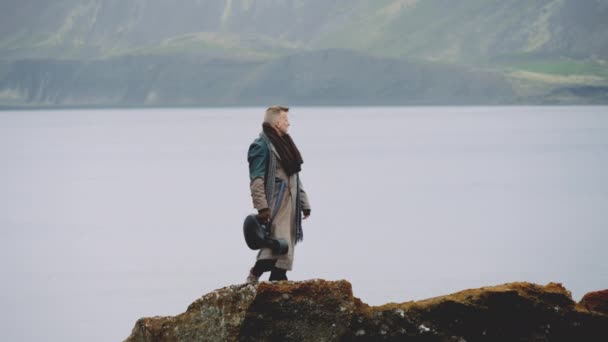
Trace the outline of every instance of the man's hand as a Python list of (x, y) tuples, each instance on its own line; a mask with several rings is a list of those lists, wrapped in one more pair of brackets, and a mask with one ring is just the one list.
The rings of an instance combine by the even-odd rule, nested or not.
[(311, 214), (311, 209), (303, 209), (303, 213), (304, 215), (303, 219), (307, 219)]
[(257, 220), (262, 224), (266, 224), (269, 222), (270, 218), (270, 209), (268, 208), (264, 208), (259, 210), (258, 211)]

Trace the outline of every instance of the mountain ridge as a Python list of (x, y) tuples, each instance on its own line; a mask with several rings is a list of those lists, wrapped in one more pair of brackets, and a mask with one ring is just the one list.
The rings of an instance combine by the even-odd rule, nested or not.
[[(457, 2), (442, 0), (186, 0), (175, 4), (160, 0), (60, 0), (49, 2), (34, 0), (10, 1), (0, 3), (0, 106), (49, 106), (191, 105), (200, 106), (253, 104), (251, 100), (236, 96), (241, 88), (259, 88), (261, 93), (269, 93), (295, 87), (285, 76), (279, 88), (270, 89), (265, 83), (268, 79), (262, 68), (252, 67), (246, 70), (237, 62), (234, 71), (197, 69), (209, 58), (223, 59), (227, 65), (239, 60), (278, 66), (289, 58), (301, 59), (336, 49), (345, 52), (345, 65), (362, 56), (382, 64), (376, 71), (391, 67), (413, 68), (408, 72), (395, 68), (398, 78), (388, 71), (383, 79), (376, 75), (367, 82), (352, 76), (366, 66), (359, 64), (353, 69), (342, 68), (341, 63), (332, 64), (343, 73), (330, 72), (332, 79), (315, 73), (317, 79), (344, 87), (325, 94), (329, 99), (312, 97), (313, 88), (323, 89), (327, 83), (303, 84), (290, 95), (274, 96), (277, 101), (310, 105), (409, 104), (607, 104), (608, 97), (608, 25), (603, 18), (608, 17), (608, 1), (542, 0), (533, 2), (464, 0)], [(164, 58), (171, 65), (187, 60), (185, 67), (202, 78), (205, 70), (212, 76), (220, 73), (218, 84), (206, 81), (193, 81), (186, 71), (180, 71), (185, 85), (206, 89), (209, 95), (187, 97), (173, 92), (175, 96), (162, 100), (133, 102), (134, 97), (126, 93), (113, 95), (113, 88), (121, 88), (124, 82), (142, 88), (154, 87), (148, 75), (141, 75), (137, 65)], [(483, 79), (507, 80), (510, 88), (500, 86), (503, 92), (456, 98), (460, 92), (459, 81), (435, 76), (447, 70), (446, 75), (474, 74)], [(435, 98), (412, 98), (422, 90), (408, 91), (408, 84), (419, 82), (420, 77), (408, 78), (422, 73), (441, 89)], [(58, 70), (54, 66), (72, 64), (56, 89), (40, 90)], [(101, 93), (78, 100), (80, 81), (73, 77), (74, 71)], [(382, 91), (369, 85), (374, 83), (405, 90), (384, 98)], [(123, 69), (130, 79), (103, 68), (109, 64)], [(107, 86), (107, 76), (86, 73), (102, 71), (113, 77), (116, 83)], [(308, 71), (327, 70), (321, 59), (313, 58), (318, 64)], [(132, 69), (124, 69), (124, 60), (137, 60)], [(292, 76), (299, 71), (283, 67), (280, 71)], [(52, 98), (31, 94), (50, 94), (54, 92), (66, 93)], [(222, 76), (223, 71), (232, 75), (241, 72), (245, 78)], [(448, 93), (442, 83), (453, 85)], [(22, 69), (24, 63), (31, 65), (31, 70)], [(471, 79), (466, 77), (460, 82), (467, 85)], [(362, 94), (371, 102), (361, 102)], [(176, 78), (167, 74), (168, 81)]]
[(130, 48), (153, 47), (180, 36), (196, 34), (228, 34), (255, 37), (270, 37), (282, 45), (305, 49), (342, 48), (393, 57), (416, 57), (424, 59), (446, 61), (486, 60), (513, 55), (526, 55), (560, 57), (579, 59), (594, 58), (608, 60), (608, 24), (602, 19), (608, 16), (608, 1), (544, 0), (531, 3), (514, 0), (492, 0), (488, 1), (466, 0), (455, 2), (440, 0), (305, 0), (185, 0), (176, 5), (160, 0), (61, 0), (41, 3), (37, 0), (5, 1), (0, 16), (0, 49), (5, 59), (10, 58), (12, 50), (39, 48), (37, 56), (14, 54), (16, 58), (34, 57), (45, 58), (57, 58), (62, 56), (60, 50), (97, 49), (97, 55), (81, 54), (86, 57), (102, 56), (116, 49), (129, 53)]
[[(382, 105), (425, 104), (499, 104), (513, 101), (513, 93), (508, 82), (500, 75), (489, 72), (485, 73), (449, 65), (441, 66), (413, 61), (380, 58), (345, 50), (331, 49), (303, 53), (267, 60), (248, 60), (186, 56), (125, 56), (99, 61), (29, 60), (13, 62), (4, 72), (0, 85), (6, 94), (12, 96), (13, 105), (26, 104), (54, 106), (133, 105), (153, 106), (157, 105), (192, 106), (201, 105), (224, 106), (236, 103), (244, 105), (264, 105), (268, 103), (290, 103), (294, 105), (305, 105), (313, 103), (319, 105), (367, 104)], [(0, 100), (10, 105), (11, 98), (0, 93)]]

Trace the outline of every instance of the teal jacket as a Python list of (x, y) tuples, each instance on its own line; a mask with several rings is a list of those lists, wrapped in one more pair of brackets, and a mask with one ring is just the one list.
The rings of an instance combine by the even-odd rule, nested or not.
[(264, 179), (266, 175), (269, 156), (269, 149), (267, 143), (261, 137), (257, 137), (250, 146), (248, 151), (248, 155), (249, 169), (250, 181), (258, 177), (263, 177)]

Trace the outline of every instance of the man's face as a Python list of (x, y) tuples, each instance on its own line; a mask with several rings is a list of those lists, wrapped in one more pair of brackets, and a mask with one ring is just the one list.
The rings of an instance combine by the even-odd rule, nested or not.
[(288, 113), (284, 111), (282, 111), (279, 116), (278, 120), (275, 123), (275, 127), (281, 136), (282, 135), (287, 134), (288, 130), (288, 129), (290, 125), (288, 117)]

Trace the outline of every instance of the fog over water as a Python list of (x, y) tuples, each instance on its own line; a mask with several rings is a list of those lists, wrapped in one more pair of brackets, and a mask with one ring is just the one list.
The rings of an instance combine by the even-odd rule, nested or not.
[[(318, 278), (351, 281), (355, 296), (372, 305), (423, 299), (467, 289), (516, 281), (562, 282), (578, 301), (586, 292), (608, 288), (608, 107), (378, 107), (374, 108), (322, 107), (291, 107), (291, 133), (305, 160), (301, 177), (312, 204), (312, 217), (304, 222), (304, 242), (297, 246), (293, 272), (287, 272), (291, 281)], [(257, 253), (248, 249), (242, 237), (242, 221), (252, 210), (246, 157), (248, 146), (261, 130), (263, 108), (211, 108), (203, 109), (75, 110), (0, 112), (0, 265), (3, 271), (0, 287), (0, 328), (7, 341), (118, 341), (127, 337), (138, 317), (179, 314), (200, 296), (220, 287), (244, 282)]]

